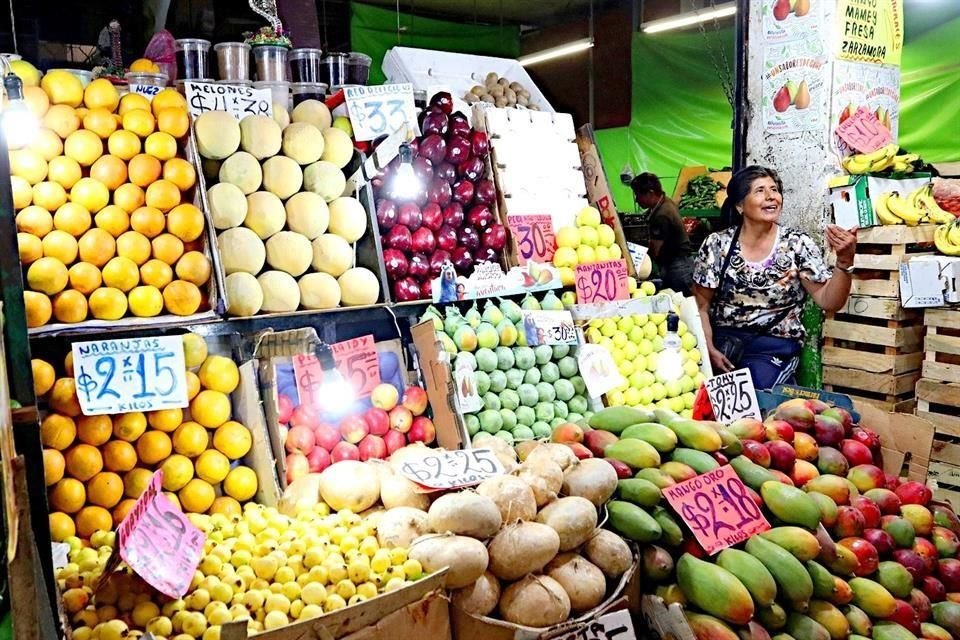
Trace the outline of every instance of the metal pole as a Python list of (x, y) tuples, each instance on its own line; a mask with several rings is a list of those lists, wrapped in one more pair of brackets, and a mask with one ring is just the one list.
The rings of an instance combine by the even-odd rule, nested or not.
[(594, 44), (589, 49), (588, 72), (588, 119), (592, 127), (595, 126), (595, 98), (594, 61), (594, 52), (596, 47), (595, 36), (594, 11), (594, 1), (590, 0), (589, 9), (589, 35), (590, 41)]
[(747, 150), (746, 145), (749, 118), (748, 91), (748, 56), (750, 9), (750, 0), (737, 0), (737, 10), (735, 18), (735, 52), (734, 71), (735, 75), (734, 102), (734, 133), (732, 166), (735, 171), (746, 165)]

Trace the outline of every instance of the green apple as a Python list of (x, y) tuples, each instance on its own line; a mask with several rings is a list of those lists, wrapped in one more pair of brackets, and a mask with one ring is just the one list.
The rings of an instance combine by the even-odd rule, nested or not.
[(352, 125), (349, 118), (345, 116), (338, 116), (333, 120), (332, 127), (337, 128), (342, 130), (352, 137), (353, 135), (353, 130)]

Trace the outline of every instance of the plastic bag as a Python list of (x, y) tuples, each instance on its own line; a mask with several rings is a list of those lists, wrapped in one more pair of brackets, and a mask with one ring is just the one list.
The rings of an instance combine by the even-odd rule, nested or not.
[(935, 178), (933, 181), (933, 188), (932, 193), (935, 200), (941, 208), (960, 217), (960, 179), (949, 179)]
[(144, 57), (155, 62), (168, 77), (168, 85), (175, 85), (177, 72), (176, 57), (176, 42), (172, 34), (166, 30), (162, 30), (155, 33), (148, 44), (144, 53)]

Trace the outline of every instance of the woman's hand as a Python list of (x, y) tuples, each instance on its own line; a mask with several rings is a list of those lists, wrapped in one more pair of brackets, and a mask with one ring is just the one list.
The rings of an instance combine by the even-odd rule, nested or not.
[(734, 371), (735, 367), (724, 354), (711, 345), (708, 348), (709, 357), (714, 368), (722, 372)]
[(857, 229), (846, 230), (836, 225), (828, 225), (826, 228), (826, 238), (828, 245), (836, 252), (836, 264), (839, 269), (847, 269), (853, 265), (857, 239), (856, 236)]

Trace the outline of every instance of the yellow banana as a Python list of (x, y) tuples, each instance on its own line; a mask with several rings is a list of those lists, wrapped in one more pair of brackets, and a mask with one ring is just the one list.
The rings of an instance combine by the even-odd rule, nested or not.
[(895, 172), (904, 173), (909, 173), (913, 172), (913, 167), (911, 164), (897, 160), (895, 160), (893, 164), (893, 168)]
[(947, 237), (950, 243), (956, 247), (960, 247), (960, 219), (958, 219), (946, 226), (947, 230)]
[(893, 166), (894, 162), (892, 157), (883, 157), (871, 163), (869, 171), (871, 173), (878, 173), (886, 170)]
[(954, 243), (950, 241), (949, 233), (955, 229), (960, 230), (960, 227), (954, 224), (949, 225), (941, 225), (936, 229), (934, 237), (934, 242), (937, 249), (946, 256), (960, 256), (960, 243)]
[(856, 156), (854, 156), (844, 159), (844, 167), (850, 175), (861, 175), (867, 173), (871, 167), (871, 163), (858, 160)]
[(892, 143), (870, 153), (862, 154), (856, 154), (852, 156), (852, 159), (860, 163), (874, 163), (880, 160), (893, 157), (900, 148), (897, 144)]
[(923, 214), (898, 194), (891, 194), (886, 201), (886, 205), (890, 212), (904, 221), (909, 226), (915, 226), (919, 224)]
[(889, 211), (887, 205), (887, 201), (891, 194), (888, 192), (884, 192), (874, 199), (874, 211), (879, 221), (884, 225), (890, 225), (903, 224), (904, 221)]
[(956, 218), (949, 212), (943, 210), (931, 195), (927, 187), (917, 195), (916, 199), (917, 207), (926, 212), (927, 217), (933, 222), (939, 224), (945, 224), (952, 223)]

